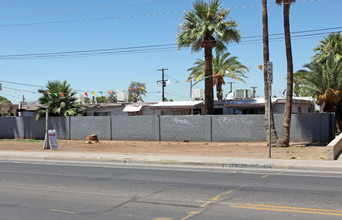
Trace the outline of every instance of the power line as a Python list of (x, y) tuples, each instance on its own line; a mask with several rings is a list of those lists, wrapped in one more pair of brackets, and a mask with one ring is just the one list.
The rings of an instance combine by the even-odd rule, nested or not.
[(8, 16), (0, 17), (0, 19), (7, 18), (13, 18), (26, 17), (38, 15), (55, 14), (59, 13), (72, 12), (86, 10), (102, 8), (112, 7), (125, 5), (129, 5), (141, 3), (150, 2), (155, 1), (153, 0), (144, 0), (142, 1), (128, 2), (115, 4), (105, 5), (94, 6), (82, 8), (71, 9), (52, 11), (44, 12), (31, 14), (27, 14), (12, 16)]
[(188, 98), (188, 97), (176, 94), (168, 92), (165, 92), (165, 94), (173, 95), (174, 96), (184, 98)]
[(9, 87), (2, 87), (4, 88), (17, 91), (22, 92), (31, 93), (35, 94), (37, 92), (33, 92), (31, 91), (18, 89)]
[[(125, 19), (143, 17), (160, 16), (167, 15), (171, 15), (182, 14), (185, 12), (183, 11), (180, 11), (176, 12), (165, 12), (157, 13), (141, 14), (135, 15), (115, 16), (96, 18), (90, 18), (78, 19), (68, 20), (48, 21), (40, 22), (24, 23), (10, 24), (6, 24), (0, 25), (0, 27), (11, 27), (20, 26), (41, 25), (48, 24), (69, 23), (80, 22), (95, 21), (108, 20), (121, 19)], [(226, 9), (242, 9), (251, 8), (262, 7), (262, 5), (249, 5), (245, 6), (239, 6), (228, 8)], [(327, 1), (325, 0), (308, 0), (304, 1), (299, 1), (295, 2), (296, 4), (303, 3), (309, 3)], [(268, 6), (274, 6), (277, 4), (273, 3), (275, 4), (268, 4)]]
[[(149, 45), (130, 47), (115, 48), (99, 49), (89, 50), (67, 51), (58, 52), (38, 53), (21, 54), (7, 55), (0, 55), (0, 60), (6, 60), (29, 59), (56, 58), (60, 58), (80, 56), (93, 56), (116, 55), (128, 54), (135, 53), (133, 54), (142, 53), (156, 52), (167, 51), (173, 51), (177, 49), (177, 44), (173, 43), (173, 44), (170, 43), (168, 44)], [(311, 34), (295, 35), (301, 33), (307, 33), (320, 31), (327, 30), (335, 30), (342, 29), (342, 27), (335, 27), (331, 28), (327, 28), (308, 30), (292, 32), (291, 38), (300, 38), (323, 35), (332, 33), (334, 32), (327, 32), (313, 33)], [(242, 39), (249, 39), (251, 40), (242, 41), (238, 44), (234, 43), (230, 45), (242, 45), (245, 43), (258, 43), (262, 42), (262, 36), (260, 35), (258, 36), (252, 36), (242, 37)], [(283, 35), (283, 33), (278, 33), (276, 34), (270, 34), (270, 41), (279, 40), (277, 39), (282, 39), (285, 37), (273, 37), (276, 36)], [(252, 38), (260, 38), (258, 39), (250, 39)]]
[(10, 81), (0, 80), (0, 82), (3, 82), (13, 84), (22, 85), (26, 86), (35, 87), (42, 88), (42, 86), (35, 85), (22, 83), (12, 82)]

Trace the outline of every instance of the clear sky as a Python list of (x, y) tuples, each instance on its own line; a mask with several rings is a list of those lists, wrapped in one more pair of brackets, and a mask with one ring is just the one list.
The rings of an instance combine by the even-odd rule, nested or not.
[[(203, 59), (203, 52), (191, 53), (190, 49), (177, 50), (176, 41), (178, 26), (182, 21), (183, 12), (192, 8), (193, 0), (29, 0), (1, 0), (0, 6), (0, 80), (4, 88), (0, 95), (8, 98), (14, 103), (18, 103), (24, 94), (26, 101), (36, 101), (40, 95), (36, 93), (40, 85), (43, 89), (49, 80), (67, 80), (75, 90), (94, 92), (99, 96), (99, 91), (117, 90), (122, 91), (127, 89), (131, 81), (146, 83), (147, 95), (144, 101), (161, 101), (161, 87), (155, 82), (161, 79), (161, 73), (158, 69), (167, 68), (166, 77), (170, 82), (165, 89), (167, 99), (189, 100), (189, 83), (185, 82), (189, 74), (186, 70), (191, 67), (198, 57)], [(294, 71), (302, 68), (303, 64), (308, 63), (313, 54), (312, 50), (329, 32), (342, 30), (342, 0), (297, 0), (297, 3), (291, 6), (290, 17)], [(233, 83), (233, 89), (249, 89), (253, 86), (257, 87), (256, 95), (263, 98), (263, 72), (256, 67), (263, 63), (262, 44), (262, 13), (261, 0), (223, 0), (223, 7), (231, 9), (230, 18), (238, 22), (242, 37), (241, 43), (228, 45), (229, 52), (250, 69), (246, 83)], [(274, 69), (273, 94), (281, 98), (286, 85), (286, 65), (285, 46), (283, 35), (275, 35), (270, 38), (270, 59), (273, 63)], [(15, 59), (7, 55), (33, 54), (125, 48), (167, 44), (171, 45), (157, 48), (138, 48), (128, 53), (105, 54), (85, 55), (43, 58)], [(269, 34), (283, 34), (283, 18), (282, 7), (275, 5), (275, 0), (269, 0)], [(223, 87), (225, 95), (229, 90), (228, 84)], [(201, 82), (193, 88), (204, 88)], [(9, 82), (33, 85), (33, 86), (14, 84)], [(234, 81), (226, 77), (227, 82)], [(329, 30), (320, 29), (337, 28)], [(295, 33), (302, 31), (310, 32)]]

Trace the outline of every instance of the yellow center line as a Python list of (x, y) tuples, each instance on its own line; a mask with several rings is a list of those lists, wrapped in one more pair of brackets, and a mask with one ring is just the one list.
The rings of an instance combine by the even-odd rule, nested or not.
[(181, 219), (182, 220), (186, 220), (195, 215), (199, 213), (198, 211), (194, 211), (192, 212), (188, 212), (189, 215)]
[(196, 211), (188, 212), (188, 216), (185, 217), (180, 220), (186, 220), (193, 216), (198, 214), (202, 212), (206, 209), (208, 205), (213, 203), (214, 202), (219, 200), (222, 196), (231, 194), (231, 193), (244, 187), (245, 186), (240, 186), (239, 188), (232, 190), (227, 191), (219, 194), (212, 198), (208, 201), (199, 207), (203, 208), (202, 209), (198, 211)]
[(316, 211), (331, 212), (335, 212), (342, 213), (342, 210), (338, 210), (322, 209), (307, 208), (301, 207), (297, 207), (281, 206), (268, 205), (258, 204), (254, 204), (242, 203), (238, 203), (235, 205), (245, 206), (249, 206), (266, 207), (276, 208), (291, 209), (305, 210)]
[(50, 209), (51, 212), (58, 212), (71, 214), (75, 214), (76, 213), (72, 211), (60, 210), (54, 209)]
[(281, 212), (290, 212), (301, 213), (314, 214), (327, 215), (342, 216), (342, 214), (336, 213), (328, 213), (320, 212), (308, 211), (288, 209), (280, 209), (272, 208), (254, 207), (242, 206), (238, 206), (230, 205), (230, 207), (237, 208), (251, 209), (258, 210), (278, 211)]
[(154, 218), (151, 220), (172, 220), (172, 218)]

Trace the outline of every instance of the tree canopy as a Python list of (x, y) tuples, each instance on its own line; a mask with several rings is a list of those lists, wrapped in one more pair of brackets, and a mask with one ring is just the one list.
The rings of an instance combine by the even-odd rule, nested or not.
[(132, 81), (128, 89), (129, 93), (128, 94), (128, 100), (133, 102), (137, 102), (139, 101), (143, 102), (144, 101), (142, 97), (146, 95), (146, 88), (145, 83), (143, 83)]
[(216, 46), (217, 50), (221, 51), (225, 51), (227, 49), (226, 45), (230, 42), (239, 42), (241, 37), (239, 31), (235, 28), (239, 26), (235, 20), (228, 20), (230, 10), (221, 8), (221, 0), (215, 0), (208, 2), (202, 0), (198, 0), (193, 3), (193, 9), (185, 12), (183, 18), (185, 21), (179, 27), (179, 32), (177, 38), (178, 48), (187, 47), (191, 47), (192, 52), (199, 52), (202, 47), (202, 41), (206, 39), (212, 39), (216, 41)]
[[(213, 72), (214, 84), (216, 87), (218, 100), (222, 100), (223, 94), (222, 85), (225, 85), (225, 81), (224, 78), (227, 77), (231, 78), (237, 81), (245, 82), (243, 78), (247, 78), (246, 77), (245, 73), (248, 72), (248, 68), (238, 61), (236, 56), (229, 57), (231, 54), (228, 52), (222, 55), (216, 50), (216, 57), (213, 57)], [(188, 79), (195, 79), (194, 85), (203, 80), (205, 75), (204, 71), (205, 65), (205, 61), (201, 59), (197, 59), (193, 66), (187, 70), (191, 72)]]
[(10, 103), (12, 102), (5, 97), (1, 96), (0, 96), (0, 103)]
[(40, 89), (37, 91), (43, 95), (38, 99), (40, 104), (44, 105), (44, 107), (40, 107), (37, 112), (36, 119), (38, 119), (46, 114), (46, 110), (48, 110), (50, 116), (77, 116), (82, 115), (84, 108), (78, 103), (76, 103), (76, 98), (73, 96), (77, 93), (71, 89), (71, 85), (66, 82), (68, 81), (48, 81), (47, 86), (46, 84), (46, 89)]

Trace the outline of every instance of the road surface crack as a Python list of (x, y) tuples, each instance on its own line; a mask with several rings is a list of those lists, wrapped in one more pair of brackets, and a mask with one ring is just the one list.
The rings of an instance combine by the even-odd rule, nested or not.
[(134, 196), (132, 197), (128, 200), (108, 209), (97, 214), (93, 217), (90, 219), (94, 219), (100, 215), (102, 215), (112, 211), (125, 205), (131, 202), (134, 202), (138, 197), (139, 196)]

